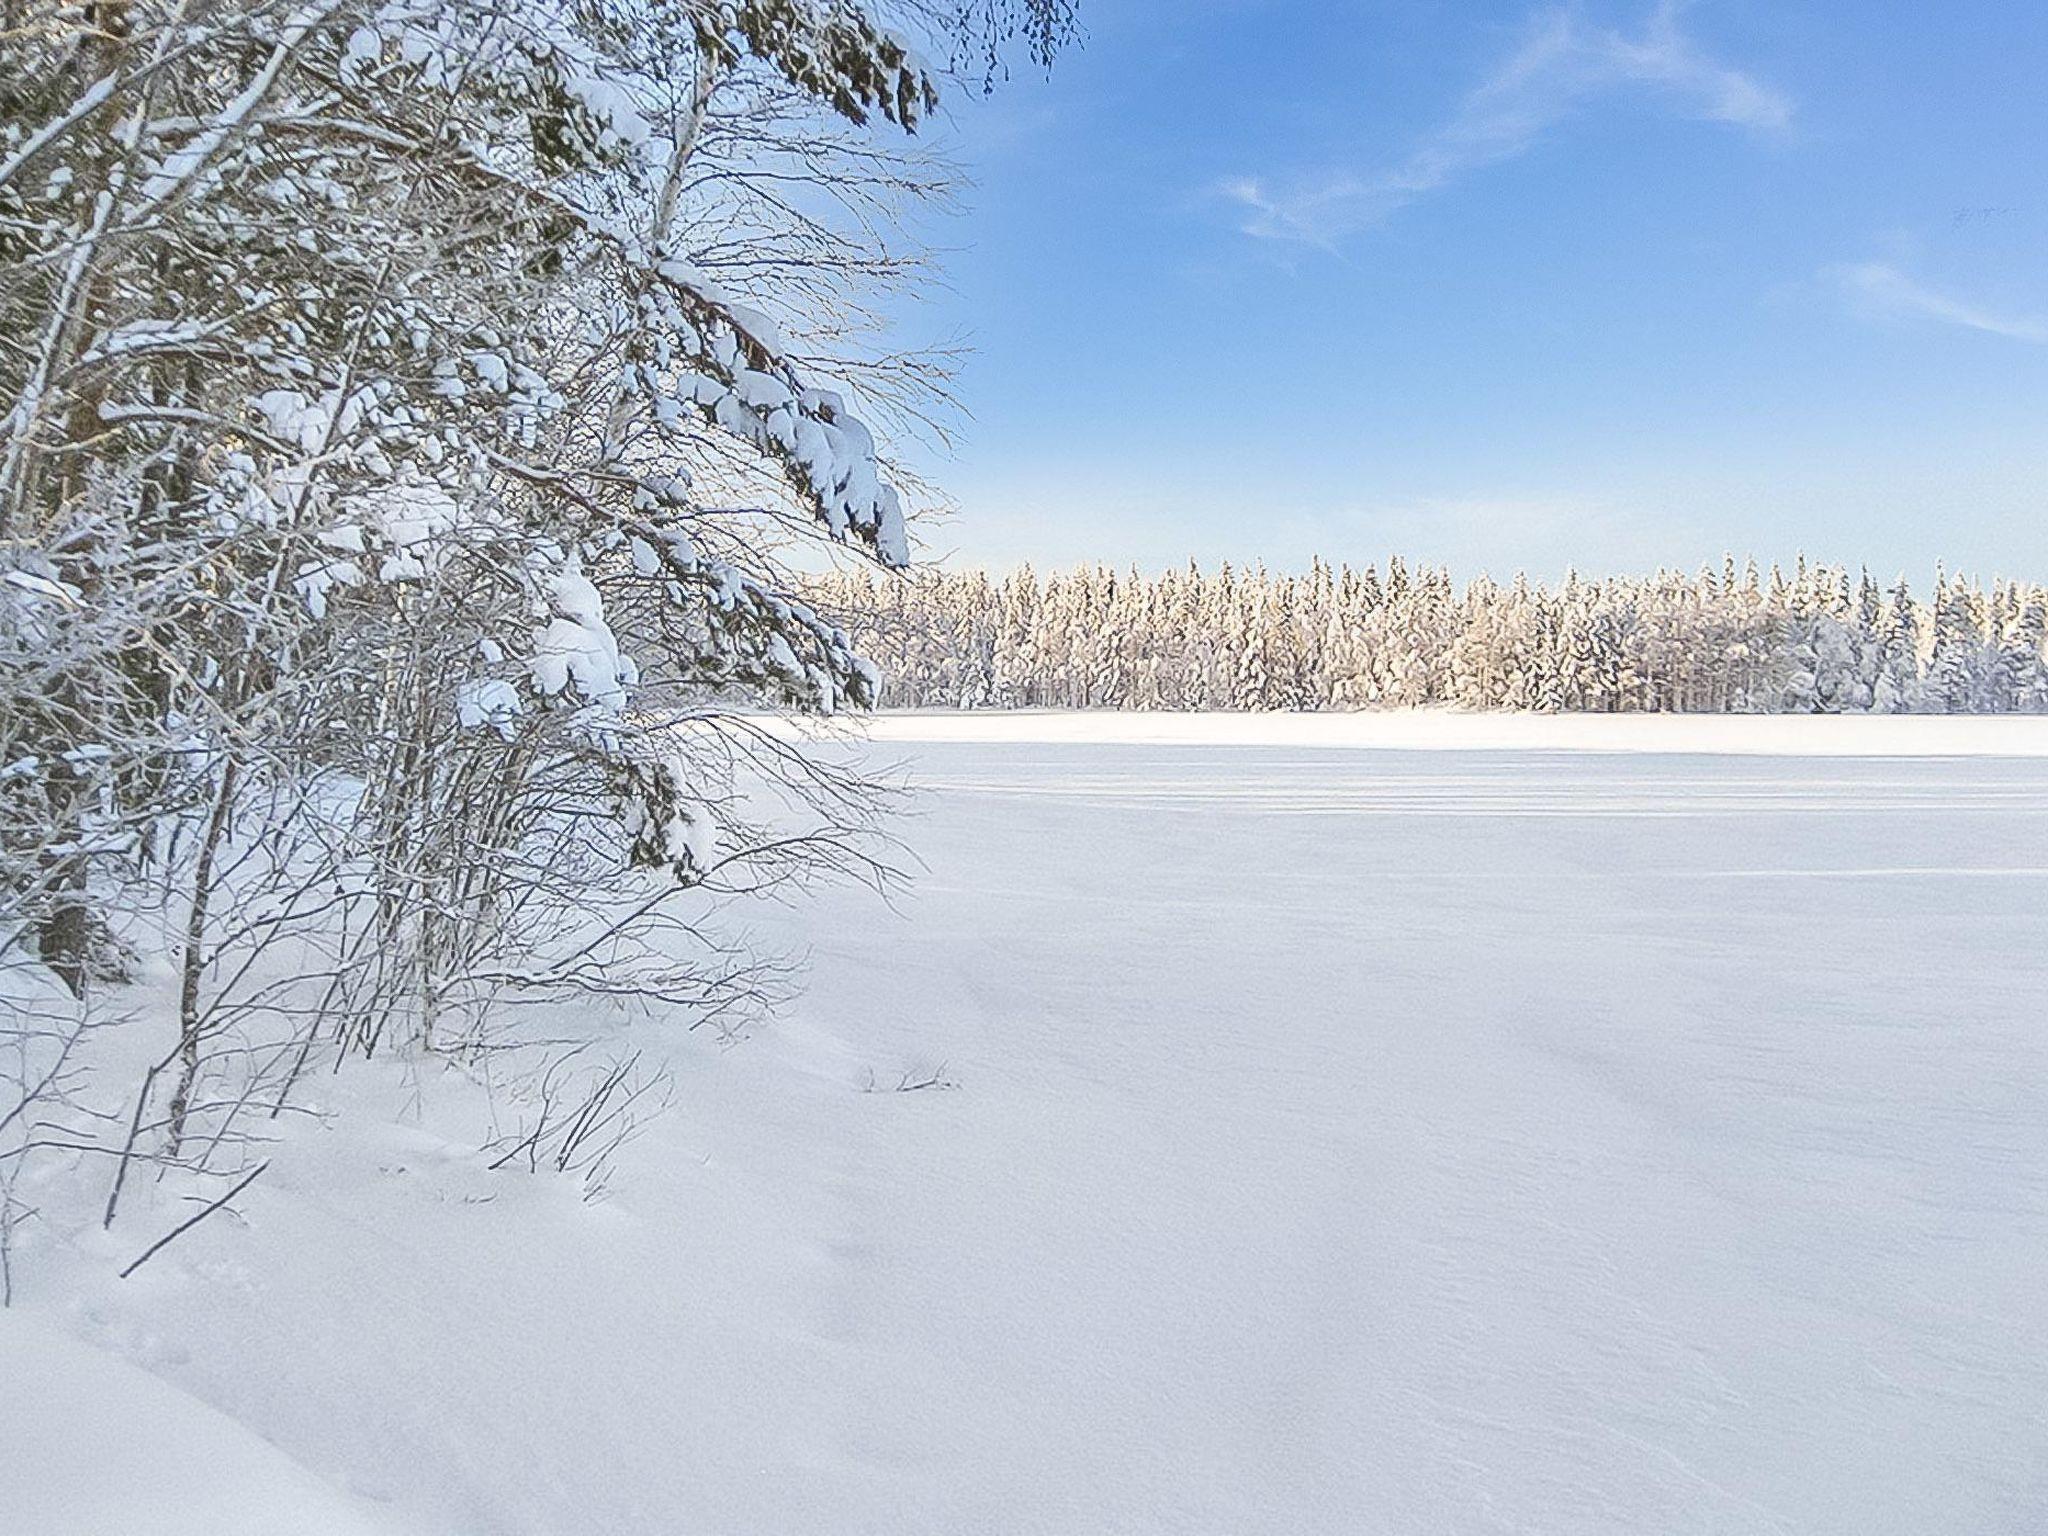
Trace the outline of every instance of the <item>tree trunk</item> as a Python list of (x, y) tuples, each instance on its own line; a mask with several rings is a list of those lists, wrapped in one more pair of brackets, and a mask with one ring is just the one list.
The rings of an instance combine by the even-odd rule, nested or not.
[(212, 892), (217, 854), (226, 833), (239, 775), (239, 760), (231, 755), (226, 761), (218, 791), (197, 858), (181, 967), (179, 1060), (181, 1073), (170, 1105), (168, 1157), (175, 1157), (184, 1135), (199, 1063), (203, 1020), (200, 1004), (201, 982), (205, 964), (205, 925)]

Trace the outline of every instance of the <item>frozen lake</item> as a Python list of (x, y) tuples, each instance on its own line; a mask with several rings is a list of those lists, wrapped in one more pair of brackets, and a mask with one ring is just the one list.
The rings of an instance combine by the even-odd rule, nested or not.
[[(822, 942), (808, 1014), (869, 1055), (943, 1060), (959, 1091), (888, 1104), (860, 1130), (849, 1201), (857, 1255), (835, 1274), (846, 1346), (868, 1352), (847, 1432), (915, 1529), (1412, 1532), (2023, 1531), (2048, 1523), (2048, 765), (2036, 757), (1838, 757), (1830, 722), (1807, 722), (1814, 755), (1768, 756), (1738, 721), (1699, 741), (1744, 753), (1256, 745), (1256, 725), (1140, 745), (1086, 740), (1091, 722), (896, 722), (902, 740), (930, 794), (911, 838), (931, 868), (900, 920)], [(1896, 750), (1940, 751), (1929, 722), (1892, 722)], [(1528, 722), (1593, 740), (1630, 722)]]
[(783, 1024), (729, 1048), (683, 1047), (676, 1108), (634, 1145), (606, 1204), (524, 1180), (456, 1199), (419, 1131), (336, 1137), (341, 1170), (279, 1165), (244, 1231), (219, 1222), (94, 1314), (117, 1343), (407, 1529), (497, 1533), (1342, 1533), (2022, 1533), (2048, 1523), (2048, 746), (2038, 722), (1366, 723), (1023, 720), (884, 720), (878, 754), (906, 759), (923, 788), (904, 834), (928, 868), (895, 910), (858, 890), (759, 915), (762, 936), (811, 946), (811, 990)]

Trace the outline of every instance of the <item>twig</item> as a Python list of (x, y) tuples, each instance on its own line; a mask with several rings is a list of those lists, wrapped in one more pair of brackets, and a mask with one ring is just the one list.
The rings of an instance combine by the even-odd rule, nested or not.
[(135, 1108), (128, 1135), (122, 1147), (103, 1218), (103, 1229), (109, 1229), (114, 1218), (142, 1123), (142, 1117), (157, 1075), (175, 1059), (174, 1054), (149, 1067), (137, 1096)]
[(942, 1062), (923, 1077), (917, 1077), (915, 1068), (906, 1069), (902, 1074), (896, 1092), (912, 1092), (930, 1089), (947, 1089), (957, 1085), (946, 1077), (946, 1063)]
[(125, 1279), (150, 1258), (176, 1238), (230, 1201), (266, 1170), (269, 1165), (267, 1160), (253, 1169), (225, 1193), (159, 1239), (119, 1273), (119, 1278)]

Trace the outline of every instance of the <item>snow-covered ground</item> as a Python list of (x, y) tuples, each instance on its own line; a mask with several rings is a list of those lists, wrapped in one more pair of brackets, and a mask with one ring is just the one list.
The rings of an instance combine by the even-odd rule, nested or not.
[[(895, 910), (855, 889), (753, 915), (762, 937), (811, 947), (811, 991), (783, 1023), (726, 1048), (649, 1020), (588, 1019), (587, 1028), (674, 1048), (677, 1106), (626, 1151), (611, 1199), (584, 1205), (571, 1184), (483, 1174), (462, 1136), (473, 1090), (450, 1074), (422, 1077), (399, 1120), (365, 1111), (295, 1135), (246, 1197), (121, 1284), (47, 1258), (0, 1333), (0, 1524), (28, 1507), (38, 1536), (174, 1529), (83, 1508), (85, 1489), (188, 1498), (137, 1421), (188, 1437), (212, 1494), (275, 1510), (322, 1495), (274, 1528), (509, 1535), (900, 1533), (2020, 1533), (2048, 1529), (2048, 743), (2043, 722), (919, 717), (880, 721), (876, 754), (908, 761), (923, 791), (903, 834), (928, 867)], [(360, 1070), (324, 1084), (328, 1108), (387, 1103), (390, 1083)]]
[(1228, 746), (1279, 748), (1612, 752), (1810, 757), (2048, 756), (2048, 716), (1837, 715), (1824, 717), (1645, 714), (1560, 715), (1416, 709), (1384, 712), (1275, 714), (1075, 711), (895, 711), (871, 718), (865, 732), (880, 742)]

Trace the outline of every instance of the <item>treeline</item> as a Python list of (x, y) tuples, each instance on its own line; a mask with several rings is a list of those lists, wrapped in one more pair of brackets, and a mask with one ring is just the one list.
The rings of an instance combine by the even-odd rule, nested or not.
[(1459, 588), (1445, 570), (1412, 567), (1395, 557), (1382, 568), (1314, 564), (1306, 575), (1187, 566), (1153, 578), (1097, 566), (1049, 575), (927, 571), (910, 580), (864, 573), (823, 577), (812, 590), (821, 607), (846, 615), (858, 649), (882, 671), (885, 707), (1333, 710), (1442, 705), (1474, 710), (1629, 712), (2004, 712), (2048, 710), (2048, 588), (2002, 580), (1986, 584), (1938, 570), (1928, 596), (1802, 559), (1791, 573), (1728, 561), (1698, 573), (1566, 580), (1554, 587), (1519, 577), (1506, 585), (1482, 576)]

